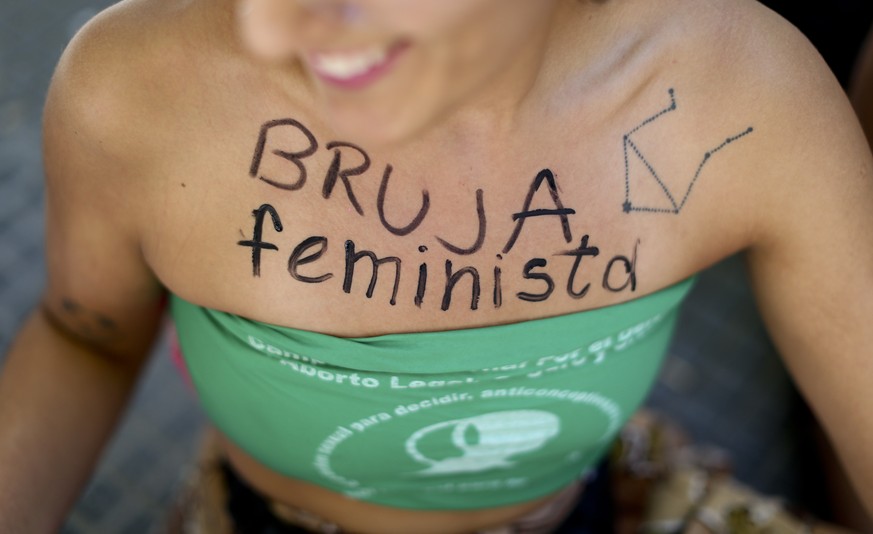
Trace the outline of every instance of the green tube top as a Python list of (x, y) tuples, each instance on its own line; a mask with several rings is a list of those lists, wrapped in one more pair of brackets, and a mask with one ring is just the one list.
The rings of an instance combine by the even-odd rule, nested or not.
[(258, 322), (192, 304), (174, 296), (171, 305), (183, 355), (205, 411), (222, 432), (263, 464), (284, 475), (310, 482), (360, 500), (394, 507), (433, 510), (460, 510), (508, 505), (538, 498), (565, 486), (595, 466), (629, 416), (638, 408), (654, 381), (667, 348), (679, 305), (694, 283), (691, 279), (642, 298), (605, 308), (506, 325), (439, 332), (395, 334), (363, 338), (342, 338)]

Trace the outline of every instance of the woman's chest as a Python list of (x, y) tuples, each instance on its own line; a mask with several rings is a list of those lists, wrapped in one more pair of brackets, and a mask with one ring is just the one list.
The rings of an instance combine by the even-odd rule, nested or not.
[[(244, 134), (224, 135), (208, 146), (191, 146), (190, 159), (180, 161), (159, 182), (155, 192), (164, 199), (144, 242), (147, 260), (169, 290), (195, 302), (268, 322), (344, 335), (370, 335), (391, 331), (438, 330), (510, 322), (567, 313), (631, 300), (688, 276), (713, 254), (711, 247), (692, 245), (701, 231), (700, 223), (673, 214), (630, 209), (674, 198), (663, 179), (644, 189), (619, 128), (573, 139), (546, 135), (522, 135), (500, 142), (468, 136), (394, 152), (379, 152), (323, 134), (299, 118), (279, 117), (247, 124)], [(660, 188), (661, 199), (648, 198)]]

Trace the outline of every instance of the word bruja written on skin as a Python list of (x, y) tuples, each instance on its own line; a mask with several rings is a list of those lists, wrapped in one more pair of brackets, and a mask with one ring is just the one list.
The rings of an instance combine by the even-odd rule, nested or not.
[[(511, 215), (515, 227), (501, 251), (495, 255), (495, 263), (486, 283), (476, 267), (468, 265), (460, 266), (462, 258), (480, 251), (485, 241), (487, 222), (482, 189), (476, 191), (478, 230), (474, 243), (468, 247), (455, 245), (437, 236), (436, 241), (449, 253), (460, 258), (445, 259), (441, 290), (438, 297), (441, 310), (450, 309), (455, 288), (464, 278), (470, 281), (470, 309), (478, 310), (483, 283), (489, 284), (492, 304), (497, 309), (503, 304), (505, 278), (501, 266), (504, 256), (510, 254), (529, 218), (550, 217), (558, 219), (563, 239), (569, 244), (574, 242), (568, 218), (576, 212), (561, 201), (555, 175), (548, 169), (544, 169), (535, 176), (519, 211)], [(304, 187), (309, 177), (305, 160), (317, 152), (319, 145), (314, 135), (295, 119), (279, 119), (262, 125), (250, 168), (250, 176), (281, 190), (295, 191)], [(390, 305), (396, 305), (404, 261), (396, 256), (380, 256), (349, 239), (344, 242), (344, 266), (342, 270), (342, 291), (352, 293), (355, 275), (361, 273), (360, 260), (369, 259), (369, 280), (365, 295), (372, 298), (383, 269), (393, 275)], [(354, 191), (350, 178), (364, 174), (370, 168), (370, 158), (364, 150), (350, 143), (330, 142), (325, 149), (333, 151), (333, 159), (322, 184), (322, 198), (330, 199), (337, 184), (342, 183), (350, 203), (359, 215), (364, 216), (365, 212)], [(321, 284), (333, 279), (335, 274), (311, 265), (301, 272), (302, 266), (316, 263), (328, 251), (329, 239), (323, 236), (314, 235), (302, 240), (291, 249), (287, 265), (290, 276), (300, 283)], [(237, 245), (251, 249), (252, 275), (261, 276), (261, 260), (264, 252), (279, 252), (275, 237), (265, 238), (265, 223), (276, 233), (283, 233), (285, 225), (279, 212), (271, 204), (264, 204), (253, 211), (254, 223), (251, 239), (240, 240)], [(592, 243), (589, 235), (584, 235), (575, 246), (552, 255), (567, 258), (566, 293), (570, 298), (581, 299), (589, 293), (591, 283), (580, 279), (584, 259), (600, 257), (600, 249)], [(636, 271), (639, 240), (629, 255), (615, 255), (597, 272), (601, 287), (608, 292), (636, 291), (637, 284)], [(547, 271), (549, 259), (537, 257), (526, 262), (519, 274), (528, 287), (515, 293), (515, 297), (525, 302), (542, 302), (551, 297), (556, 289), (555, 277)], [(407, 224), (399, 227), (389, 222), (385, 212), (385, 199), (393, 169), (389, 163), (383, 171), (376, 203), (377, 212), (383, 227), (393, 235), (403, 237), (414, 233), (429, 214), (430, 202), (427, 190), (422, 190), (419, 213)], [(418, 260), (416, 292), (411, 300), (420, 308), (426, 301), (431, 266), (425, 260), (428, 246), (417, 245)], [(306, 139), (306, 145), (293, 151), (286, 148), (268, 147), (270, 131), (277, 128), (294, 128)], [(261, 172), (261, 163), (268, 154), (287, 161), (289, 174), (281, 177), (268, 176)], [(547, 189), (551, 201), (549, 207), (533, 208), (534, 198), (541, 189)], [(343, 167), (343, 157), (356, 160), (357, 166)]]

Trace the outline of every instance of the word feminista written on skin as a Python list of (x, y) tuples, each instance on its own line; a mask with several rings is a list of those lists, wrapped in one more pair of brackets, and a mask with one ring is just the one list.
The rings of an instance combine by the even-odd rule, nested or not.
[[(472, 245), (465, 247), (453, 244), (438, 236), (433, 236), (450, 257), (445, 260), (438, 278), (431, 272), (437, 269), (427, 261), (428, 246), (419, 244), (422, 237), (415, 235), (430, 210), (429, 192), (424, 189), (417, 201), (420, 207), (414, 218), (405, 225), (396, 226), (387, 220), (385, 201), (394, 167), (387, 163), (382, 173), (376, 204), (377, 215), (386, 231), (401, 238), (416, 239), (414, 258), (414, 269), (406, 268), (401, 257), (382, 255), (350, 239), (343, 241), (344, 263), (340, 273), (317, 264), (331, 244), (326, 236), (313, 235), (288, 248), (287, 270), (291, 278), (305, 284), (326, 284), (339, 273), (344, 293), (352, 294), (356, 276), (369, 275), (364, 295), (372, 299), (379, 282), (387, 278), (391, 288), (390, 305), (397, 305), (401, 276), (416, 276), (416, 292), (408, 297), (419, 308), (433, 297), (443, 311), (449, 310), (458, 284), (469, 287), (469, 308), (479, 310), (483, 285), (490, 294), (492, 307), (501, 308), (506, 290), (520, 283), (506, 284), (501, 261), (511, 252), (530, 218), (554, 218), (569, 249), (549, 255), (558, 268), (550, 268), (550, 260), (544, 257), (530, 258), (516, 276), (526, 286), (513, 292), (516, 299), (528, 302), (542, 302), (553, 296), (557, 291), (556, 271), (563, 270), (561, 276), (568, 298), (583, 299), (593, 285), (582, 272), (588, 263), (592, 263), (602, 254), (589, 235), (583, 235), (575, 245), (568, 218), (577, 212), (562, 202), (556, 178), (551, 170), (543, 169), (533, 179), (518, 212), (509, 214), (515, 226), (502, 249), (495, 255), (494, 266), (483, 273), (476, 266), (464, 264), (464, 258), (480, 251), (485, 241), (487, 226), (483, 189), (476, 190), (477, 235)], [(249, 172), (250, 176), (279, 189), (293, 191), (303, 188), (308, 181), (307, 160), (319, 151), (319, 142), (306, 127), (294, 119), (279, 119), (262, 125)], [(350, 178), (364, 174), (370, 167), (370, 156), (362, 149), (350, 143), (330, 142), (324, 148), (333, 152), (333, 159), (322, 184), (322, 197), (330, 199), (338, 183), (342, 183), (349, 201), (359, 215), (366, 215), (356, 195)], [(277, 234), (286, 228), (281, 215), (274, 206), (265, 203), (253, 211), (254, 221), (251, 239), (240, 240), (237, 244), (251, 250), (252, 275), (260, 278), (262, 255), (266, 252), (280, 252), (276, 237), (264, 238), (265, 222)], [(597, 267), (591, 267), (595, 281), (605, 290), (614, 293), (637, 290), (636, 264), (639, 240), (629, 254), (617, 254)], [(285, 169), (281, 176), (268, 175), (261, 169), (266, 157), (280, 159)], [(282, 143), (271, 144), (271, 132), (283, 129)], [(302, 146), (286, 147), (289, 139), (306, 139)]]

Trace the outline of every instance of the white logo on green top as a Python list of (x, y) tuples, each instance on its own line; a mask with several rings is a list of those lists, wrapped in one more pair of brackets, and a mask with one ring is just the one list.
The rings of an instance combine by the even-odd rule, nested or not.
[[(480, 472), (493, 469), (511, 467), (516, 464), (509, 459), (514, 456), (539, 450), (560, 432), (560, 419), (552, 413), (538, 410), (517, 410), (491, 413), (469, 418), (452, 420), (428, 426), (417, 431), (405, 442), (406, 453), (419, 462), (430, 466), (417, 474), (423, 475), (437, 475)], [(440, 459), (430, 458), (420, 450), (420, 443), (427, 438), (443, 433), (442, 439), (449, 440), (461, 452), (462, 456)]]

